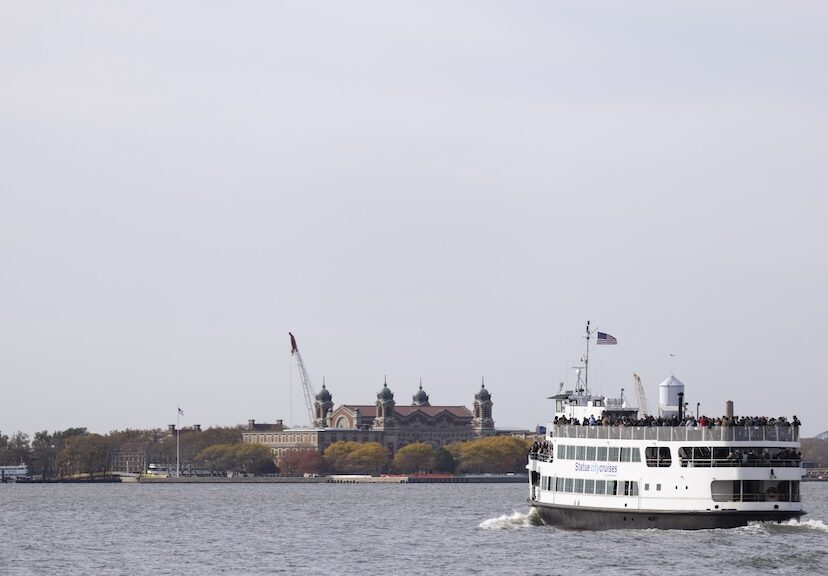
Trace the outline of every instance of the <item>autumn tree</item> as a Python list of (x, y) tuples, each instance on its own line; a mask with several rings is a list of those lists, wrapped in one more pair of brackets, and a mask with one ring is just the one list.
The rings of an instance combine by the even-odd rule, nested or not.
[(29, 462), (29, 469), (32, 474), (48, 478), (56, 476), (58, 472), (57, 458), (65, 446), (65, 442), (71, 437), (89, 434), (86, 427), (77, 427), (51, 433), (45, 430), (36, 433), (32, 442)]
[(528, 440), (510, 436), (495, 436), (471, 441), (451, 444), (446, 447), (458, 461), (458, 468), (460, 472), (469, 473), (519, 473), (525, 469), (527, 452), (530, 444)]
[(272, 474), (277, 472), (277, 468), (270, 448), (260, 444), (242, 443), (234, 445), (236, 464), (240, 470), (246, 474), (260, 475), (263, 474)]
[(395, 455), (393, 461), (393, 469), (399, 473), (423, 473), (433, 471), (436, 457), (436, 450), (428, 443), (421, 442), (409, 444), (400, 449)]
[(62, 475), (71, 475), (83, 473), (93, 474), (108, 471), (110, 446), (107, 438), (98, 434), (84, 434), (69, 437), (66, 441), (64, 447), (58, 455), (58, 468)]
[(214, 444), (201, 450), (193, 459), (196, 468), (205, 468), (214, 473), (239, 472), (250, 474), (259, 474), (274, 473), (276, 469), (270, 449), (265, 446), (257, 444)]
[(204, 430), (196, 430), (189, 428), (183, 428), (178, 432), (169, 433), (164, 432), (158, 443), (154, 458), (166, 463), (175, 463), (177, 459), (177, 443), (180, 443), (180, 461), (182, 469), (193, 467), (197, 460), (197, 455), (207, 447), (215, 445), (229, 445), (240, 444), (242, 441), (241, 426), (235, 427), (211, 427)]
[(28, 463), (31, 455), (31, 449), (28, 434), (18, 431), (10, 437), (0, 433), (0, 465), (17, 465), (23, 463)]
[(444, 473), (454, 473), (456, 469), (456, 461), (454, 456), (447, 450), (443, 447), (439, 447), (435, 451), (434, 471)]
[(287, 451), (279, 460), (279, 469), (281, 474), (288, 476), (301, 476), (305, 474), (319, 474), (323, 472), (325, 468), (325, 461), (321, 454), (317, 451), (312, 449), (299, 449)]
[(331, 444), (325, 451), (324, 458), (329, 470), (338, 473), (355, 473), (378, 474), (386, 469), (390, 461), (390, 454), (386, 448), (375, 442), (364, 443), (349, 441), (342, 441)]

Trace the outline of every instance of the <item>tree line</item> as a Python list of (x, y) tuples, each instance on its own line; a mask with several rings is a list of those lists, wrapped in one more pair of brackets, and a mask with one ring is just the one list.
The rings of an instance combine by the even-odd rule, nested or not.
[[(182, 470), (188, 473), (199, 470), (215, 474), (238, 472), (249, 474), (265, 474), (278, 473), (290, 476), (309, 474), (452, 473), (520, 473), (525, 470), (526, 456), (530, 442), (521, 438), (499, 436), (436, 447), (426, 443), (408, 444), (392, 455), (388, 449), (377, 443), (337, 442), (330, 445), (323, 455), (313, 449), (288, 452), (275, 463), (269, 449), (261, 445), (242, 443), (242, 426), (232, 427), (212, 427), (205, 430), (183, 429), (180, 434), (180, 459)], [(176, 438), (170, 431), (161, 429), (112, 431), (104, 435), (89, 432), (84, 426), (54, 432), (40, 431), (31, 439), (27, 433), (0, 434), (0, 465), (27, 464), (30, 475), (47, 478), (67, 477), (78, 474), (113, 472), (113, 455), (130, 450), (144, 452), (146, 465), (154, 462), (174, 469), (176, 461)], [(802, 438), (801, 445), (803, 460), (821, 468), (828, 467), (828, 441), (815, 438)]]
[[(331, 444), (323, 454), (313, 450), (299, 450), (288, 452), (276, 462), (267, 446), (242, 443), (242, 427), (214, 427), (203, 430), (182, 428), (179, 435), (181, 473), (222, 475), (230, 472), (248, 474), (277, 474), (299, 476), (307, 474), (458, 473), (518, 473), (524, 471), (529, 442), (524, 439), (502, 436), (449, 444), (444, 447), (436, 447), (427, 443), (414, 443), (403, 447), (394, 454), (378, 443), (338, 442)], [(145, 472), (150, 462), (174, 470), (176, 463), (176, 435), (169, 430), (155, 429), (146, 430), (128, 429), (101, 434), (93, 433), (83, 426), (54, 432), (42, 431), (30, 438), (28, 434), (17, 432), (10, 436), (0, 433), (0, 465), (26, 464), (32, 476), (49, 479), (118, 471)], [(130, 453), (140, 455), (129, 470), (121, 469), (116, 456)]]
[[(10, 436), (0, 433), (0, 465), (26, 464), (32, 476), (46, 478), (65, 478), (80, 474), (95, 474), (117, 471), (144, 472), (151, 462), (174, 470), (178, 460), (185, 473), (204, 468), (211, 473), (225, 473), (229, 471), (249, 473), (271, 473), (276, 471), (269, 449), (262, 446), (246, 446), (242, 444), (242, 427), (234, 427), (214, 427), (203, 430), (186, 428), (180, 431), (178, 448), (176, 434), (168, 430), (156, 429), (145, 430), (131, 429), (110, 432), (104, 435), (90, 432), (84, 427), (52, 432), (44, 431), (36, 433), (32, 440), (26, 433), (18, 432)], [(127, 470), (120, 468), (116, 455), (131, 454), (138, 456), (132, 462), (133, 469)]]
[(525, 439), (508, 436), (497, 436), (482, 439), (448, 444), (444, 447), (436, 447), (428, 443), (414, 443), (402, 447), (392, 456), (389, 450), (376, 442), (363, 443), (350, 441), (341, 441), (331, 444), (323, 454), (311, 449), (291, 451), (281, 457), (278, 463), (281, 475), (298, 476), (306, 474), (368, 474), (375, 475), (385, 473), (414, 474), (421, 473), (492, 473), (499, 474), (525, 472), (528, 450), (531, 442)]

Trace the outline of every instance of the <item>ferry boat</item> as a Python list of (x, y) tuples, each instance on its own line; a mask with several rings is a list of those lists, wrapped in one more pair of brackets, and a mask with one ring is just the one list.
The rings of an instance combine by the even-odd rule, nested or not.
[[(639, 407), (629, 407), (624, 397), (615, 399), (589, 393), (588, 383), (589, 342), (592, 333), (587, 322), (587, 350), (575, 390), (561, 390), (549, 399), (555, 400), (555, 420), (548, 425), (543, 443), (535, 444), (529, 454), (530, 503), (544, 523), (570, 529), (612, 529), (623, 528), (698, 529), (731, 528), (757, 521), (782, 522), (804, 515), (800, 495), (802, 475), (798, 420), (788, 422), (785, 418), (753, 421), (733, 418), (732, 403), (728, 403), (728, 415), (715, 421), (685, 413), (684, 386), (673, 375), (659, 386), (659, 417), (639, 415)], [(639, 380), (638, 404), (646, 404)]]

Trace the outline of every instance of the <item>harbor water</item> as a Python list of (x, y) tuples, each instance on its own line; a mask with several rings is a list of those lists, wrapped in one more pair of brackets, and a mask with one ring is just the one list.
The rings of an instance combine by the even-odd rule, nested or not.
[(576, 533), (537, 524), (526, 501), (528, 489), (524, 484), (282, 484), (178, 485), (111, 484), (103, 485), (38, 484), (0, 485), (0, 576), (149, 574), (154, 575), (259, 575), (272, 574), (399, 575), (470, 574), (481, 575), (668, 574), (672, 576), (722, 573), (730, 575), (781, 574), (825, 574), (828, 560), (828, 482), (802, 484), (802, 495), (808, 514), (799, 522), (771, 525), (758, 524), (729, 530), (683, 531), (633, 530)]

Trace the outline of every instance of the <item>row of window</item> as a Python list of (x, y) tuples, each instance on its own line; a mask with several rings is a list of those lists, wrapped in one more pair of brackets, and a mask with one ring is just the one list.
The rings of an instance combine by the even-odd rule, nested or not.
[(558, 458), (566, 460), (594, 461), (605, 462), (640, 462), (640, 450), (636, 447), (583, 446), (563, 445), (558, 445)]
[(623, 481), (595, 479), (551, 477), (541, 476), (541, 486), (542, 490), (570, 493), (597, 494), (601, 495), (638, 496), (638, 481)]
[(714, 480), (711, 484), (712, 499), (717, 502), (800, 502), (800, 481), (748, 480)]
[[(762, 462), (779, 465), (798, 465), (801, 456), (794, 449), (772, 448), (753, 448), (740, 450), (726, 447), (679, 447), (678, 454), (682, 466), (687, 466), (688, 462), (701, 463), (728, 463), (750, 466), (758, 466)], [(577, 446), (569, 445), (559, 445), (557, 450), (559, 459), (566, 460), (609, 462), (641, 462), (640, 451), (637, 447)], [(644, 452), (645, 462), (648, 467), (670, 467), (672, 464), (671, 449), (665, 446), (646, 447)]]
[[(249, 443), (282, 443), (317, 442), (317, 434), (297, 434), (281, 433), (279, 434), (267, 434), (245, 435), (245, 441)], [(403, 433), (397, 435), (403, 439), (414, 439), (421, 438), (455, 440), (469, 439), (473, 436), (467, 432), (432, 432), (427, 432)], [(366, 433), (359, 436), (351, 434), (336, 434), (329, 437), (329, 441), (332, 442), (340, 440), (350, 440), (366, 442), (369, 441), (369, 437)]]

